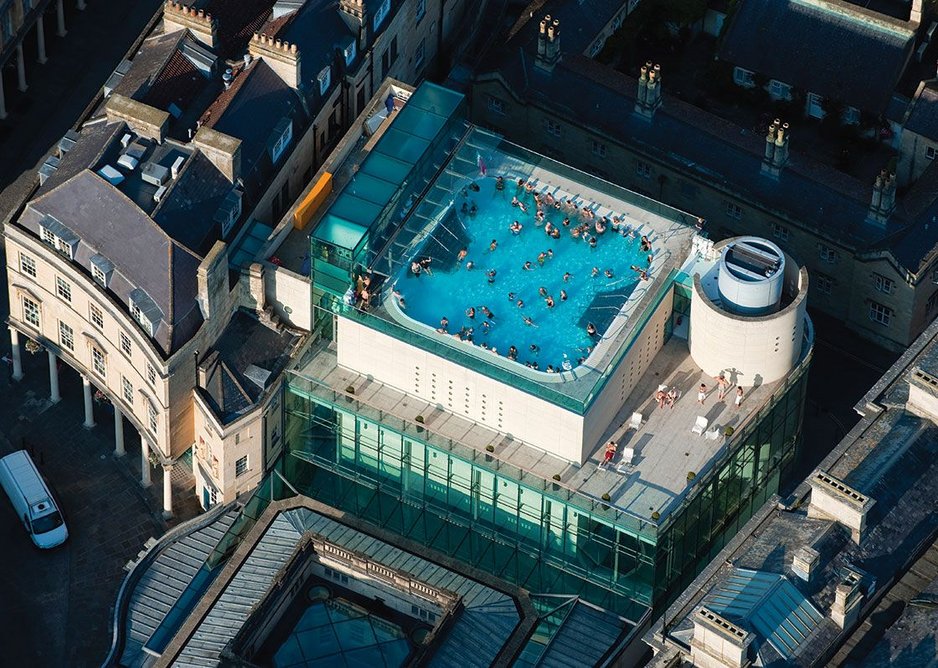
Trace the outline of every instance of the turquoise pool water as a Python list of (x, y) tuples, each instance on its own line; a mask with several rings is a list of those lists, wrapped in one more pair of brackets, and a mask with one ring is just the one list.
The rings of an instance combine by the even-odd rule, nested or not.
[[(503, 190), (497, 190), (495, 177), (477, 178), (478, 192), (468, 188), (454, 193), (454, 201), (428, 236), (397, 272), (394, 287), (408, 317), (434, 328), (440, 328), (442, 318), (448, 319), (447, 333), (468, 340), (468, 328), (472, 328), (471, 344), (495, 349), (500, 356), (508, 356), (512, 345), (517, 351), (517, 361), (542, 371), (572, 369), (585, 359), (642, 278), (635, 268), (647, 269), (649, 252), (642, 251), (640, 235), (650, 230), (634, 230), (634, 236), (629, 236), (629, 219), (623, 215), (617, 231), (609, 215), (605, 233), (596, 234), (595, 223), (602, 215), (590, 219), (566, 209), (544, 204), (544, 222), (537, 221), (534, 195), (517, 186), (517, 177), (506, 176)], [(411, 262), (430, 258), (429, 271), (415, 276)], [(590, 222), (590, 233), (578, 239), (570, 233), (574, 226)], [(552, 238), (545, 233), (545, 222), (560, 228), (560, 238)], [(528, 208), (526, 213), (511, 203), (515, 196)], [(513, 233), (509, 227), (516, 219), (522, 226), (520, 233)], [(590, 322), (597, 328), (594, 337), (586, 331)], [(457, 258), (461, 248), (467, 252), (464, 259)], [(553, 307), (549, 307), (545, 295), (553, 298)], [(569, 226), (563, 227), (563, 218), (571, 218)], [(495, 317), (485, 317), (484, 307)], [(593, 247), (587, 238), (597, 239)]]

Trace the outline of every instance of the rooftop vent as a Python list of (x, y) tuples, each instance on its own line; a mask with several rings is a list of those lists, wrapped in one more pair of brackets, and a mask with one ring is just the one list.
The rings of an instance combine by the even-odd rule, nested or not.
[(171, 166), (171, 176), (173, 180), (177, 179), (181, 167), (185, 161), (185, 156), (178, 156)]
[(116, 186), (120, 184), (125, 178), (117, 169), (110, 165), (105, 165), (97, 171), (98, 175), (102, 177), (112, 185)]
[(226, 90), (230, 88), (233, 77), (233, 71), (231, 68), (227, 68), (223, 74), (222, 79), (224, 86)]
[(119, 166), (123, 167), (129, 171), (133, 171), (137, 166), (139, 164), (139, 160), (132, 155), (127, 151), (118, 158), (117, 163)]
[(147, 183), (157, 186), (163, 186), (169, 180), (170, 172), (167, 168), (157, 163), (151, 162), (143, 166), (142, 175), (142, 180)]
[(133, 137), (130, 133), (125, 133), (121, 139), (121, 144), (123, 148), (127, 148), (131, 141), (132, 141)]
[(161, 184), (153, 194), (153, 201), (157, 203), (161, 202), (167, 191), (167, 187), (162, 185)]

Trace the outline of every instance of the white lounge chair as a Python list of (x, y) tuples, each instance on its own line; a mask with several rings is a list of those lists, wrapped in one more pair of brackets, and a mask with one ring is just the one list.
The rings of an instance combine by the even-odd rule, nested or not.
[(625, 447), (622, 451), (619, 463), (616, 466), (616, 472), (622, 473), (631, 466), (634, 456), (634, 449), (630, 447)]
[(637, 430), (641, 427), (643, 420), (642, 414), (638, 412), (634, 412), (632, 416), (629, 424), (629, 428), (633, 430)]
[(718, 440), (720, 437), (720, 433), (719, 429), (716, 425), (710, 429), (705, 432), (704, 436), (706, 440)]
[(667, 392), (669, 387), (665, 384), (660, 384), (658, 387), (658, 391), (663, 392)]
[(697, 416), (695, 424), (692, 429), (692, 433), (699, 435), (702, 435), (707, 428), (709, 422), (707, 418), (703, 416)]

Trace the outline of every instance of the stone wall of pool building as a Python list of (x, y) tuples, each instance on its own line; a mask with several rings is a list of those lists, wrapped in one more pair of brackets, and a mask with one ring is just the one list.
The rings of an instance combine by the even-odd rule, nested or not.
[[(694, 274), (691, 295), (691, 308), (689, 346), (692, 359), (706, 374), (714, 376), (725, 372), (732, 384), (747, 387), (784, 379), (795, 367), (802, 356), (807, 301), (808, 271), (784, 253), (783, 295), (780, 309), (760, 315), (735, 314), (725, 297), (720, 295), (716, 273), (720, 268), (720, 262), (711, 263), (707, 270)], [(714, 258), (719, 258), (735, 243), (749, 238), (738, 237), (720, 242), (704, 250)]]
[(664, 344), (666, 324), (672, 309), (672, 299), (666, 296), (654, 308), (654, 312), (592, 400), (585, 416), (561, 407), (549, 401), (424, 349), (375, 330), (349, 318), (339, 317), (336, 334), (338, 365), (374, 379), (515, 438), (568, 461), (582, 464), (596, 448), (612, 420)]

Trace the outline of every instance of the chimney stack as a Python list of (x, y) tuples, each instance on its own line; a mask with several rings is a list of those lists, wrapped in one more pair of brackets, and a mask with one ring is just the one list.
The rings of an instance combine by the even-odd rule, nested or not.
[(810, 504), (808, 508), (808, 517), (833, 520), (841, 524), (851, 531), (851, 536), (855, 543), (859, 544), (865, 530), (868, 513), (876, 502), (872, 498), (862, 494), (823, 470), (816, 470), (809, 479), (811, 490)]
[(863, 598), (862, 592), (860, 588), (860, 576), (854, 572), (849, 572), (842, 582), (836, 588), (834, 601), (831, 607), (830, 616), (833, 622), (843, 629), (852, 627), (858, 618)]
[(754, 634), (722, 617), (711, 610), (702, 606), (696, 610), (693, 616), (694, 629), (691, 644), (692, 663), (696, 666), (705, 666), (709, 668), (742, 668), (750, 665), (749, 647), (754, 639)]
[(552, 19), (550, 15), (546, 15), (539, 25), (539, 29), (537, 49), (537, 55), (535, 59), (535, 66), (546, 72), (551, 73), (559, 58), (560, 54), (559, 19)]
[(661, 102), (661, 69), (659, 64), (652, 65), (652, 61), (647, 61), (641, 68), (639, 77), (637, 98), (634, 110), (644, 118), (650, 121)]
[(174, 0), (167, 0), (164, 4), (164, 34), (187, 28), (195, 38), (211, 49), (218, 47), (217, 32), (217, 22), (210, 14), (206, 14), (204, 10), (197, 11)]
[(806, 582), (810, 582), (819, 562), (819, 555), (818, 551), (808, 546), (803, 546), (793, 555), (792, 564), (792, 572), (798, 577)]
[(764, 156), (761, 169), (762, 173), (773, 178), (777, 179), (788, 160), (789, 154), (789, 123), (782, 123), (780, 119), (775, 119), (769, 127), (765, 140), (766, 142)]
[(537, 45), (537, 59), (544, 59), (546, 56), (547, 23), (551, 20), (549, 15), (540, 20)]
[(868, 220), (883, 225), (888, 221), (896, 206), (896, 197), (897, 179), (895, 173), (890, 173), (883, 169), (875, 180), (872, 193)]
[(922, 0), (912, 0), (912, 5), (910, 11), (910, 23), (920, 24), (922, 20)]
[(302, 82), (302, 64), (301, 55), (296, 45), (255, 32), (248, 45), (248, 56), (254, 58), (263, 57), (265, 61), (283, 80), (286, 84), (295, 89), (299, 88)]

